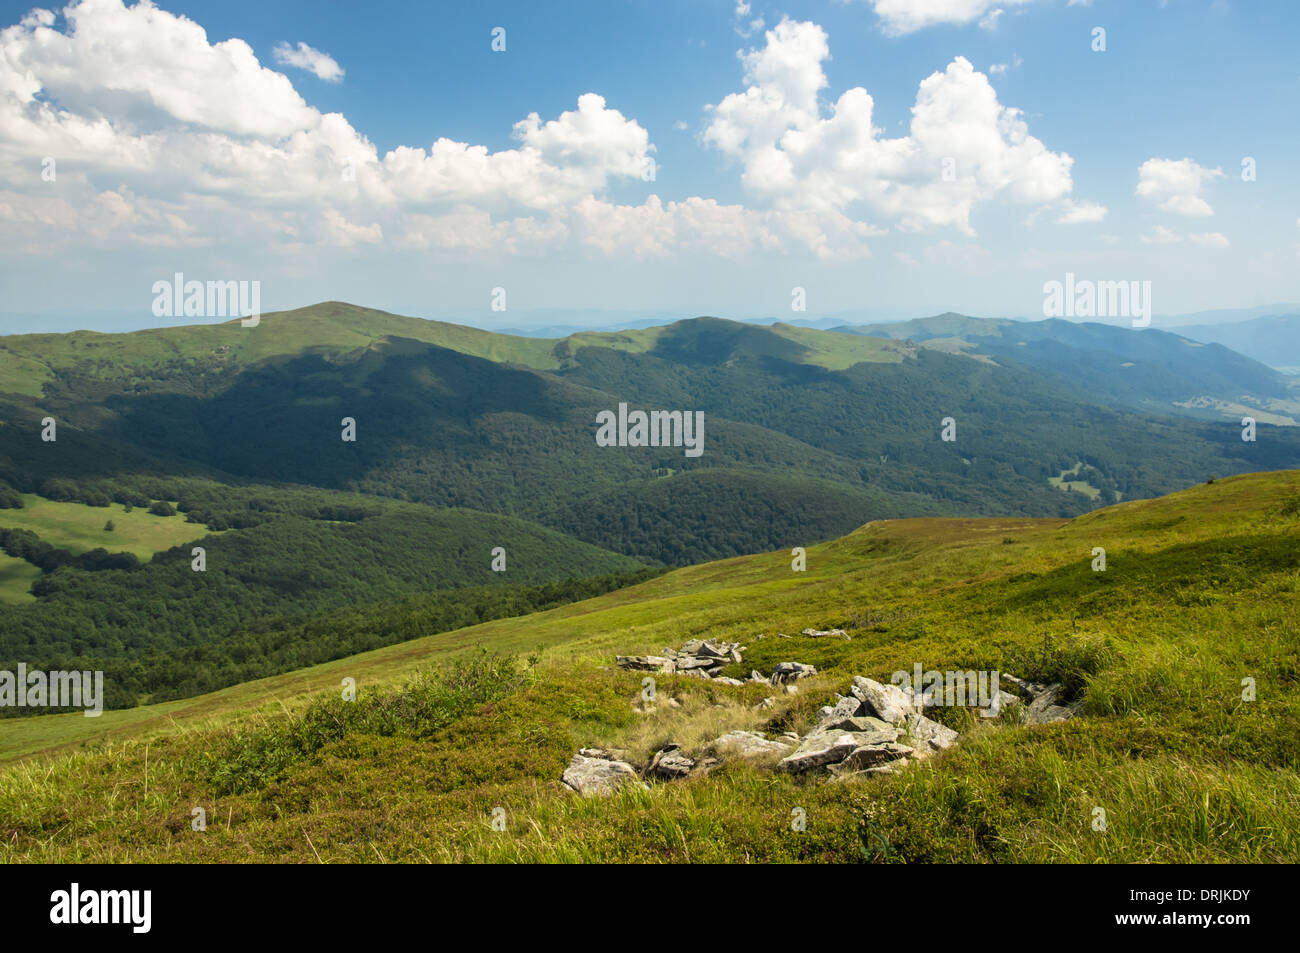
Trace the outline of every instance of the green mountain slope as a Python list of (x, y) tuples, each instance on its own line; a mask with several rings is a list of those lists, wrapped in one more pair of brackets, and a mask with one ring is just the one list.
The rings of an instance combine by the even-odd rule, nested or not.
[[(46, 360), (41, 398), (23, 397), (24, 380), (12, 361), (0, 413), (0, 478), (29, 493), (54, 476), (87, 484), (143, 473), (191, 473), (261, 482), (284, 481), (515, 515), (629, 555), (676, 564), (829, 538), (869, 519), (929, 513), (1072, 515), (1102, 503), (1169, 492), (1213, 474), (1292, 466), (1300, 459), (1300, 430), (1264, 428), (1257, 443), (1243, 443), (1238, 427), (1140, 415), (1080, 391), (1067, 376), (884, 340), (782, 325), (767, 328), (708, 318), (612, 334), (583, 333), (558, 341), (528, 340), (330, 303), (264, 317), (257, 329), (230, 325), (47, 340), (42, 335), (3, 339), (14, 361)], [(595, 415), (622, 403), (634, 408), (703, 411), (707, 424), (704, 456), (686, 457), (681, 448), (597, 447)], [(1093, 495), (1063, 491), (1059, 475), (1078, 466)], [(46, 414), (61, 422), (57, 446), (35, 439)], [(357, 421), (357, 441), (339, 440), (344, 417)], [(954, 443), (939, 439), (947, 416), (958, 426)], [(704, 511), (715, 514), (713, 533), (697, 533)]]
[[(785, 550), (692, 567), (581, 603), (417, 640), (197, 699), (89, 718), (61, 715), (0, 724), (2, 749), (29, 756), (0, 771), (0, 809), (8, 834), (0, 843), (5, 861), (660, 861), (1287, 862), (1299, 855), (1300, 688), (1295, 663), (1296, 594), (1300, 589), (1300, 471), (1230, 477), (1161, 499), (1126, 503), (1070, 519), (915, 519), (875, 523), (808, 551), (807, 572), (793, 573)], [(667, 742), (693, 755), (728, 729), (804, 732), (853, 674), (882, 679), (916, 664), (939, 670), (990, 669), (1067, 682), (1082, 706), (1080, 717), (1046, 726), (980, 719), (967, 709), (938, 709), (934, 715), (962, 732), (956, 747), (892, 776), (809, 783), (730, 759), (706, 775), (605, 798), (580, 798), (557, 780), (578, 746), (617, 747), (638, 767)], [(640, 713), (643, 674), (612, 668), (612, 655), (656, 650), (703, 636), (743, 641), (747, 668), (798, 659), (820, 671), (764, 710), (754, 707), (771, 689), (660, 675), (654, 711)], [(482, 661), (395, 695), (384, 695), (430, 663), (472, 659), (484, 649), (541, 656), (531, 674)], [(780, 637), (809, 627), (843, 626), (852, 640)], [(336, 700), (344, 676), (362, 686), (358, 703)], [(208, 830), (197, 835), (188, 823), (195, 805), (208, 812)], [(1090, 568), (1098, 546), (1108, 550), (1105, 572)], [(795, 807), (808, 819), (802, 832), (789, 824)], [(505, 810), (506, 830), (490, 825), (496, 807)], [(382, 699), (391, 720), (369, 719)], [(1099, 807), (1108, 821), (1103, 835), (1094, 827)], [(74, 753), (59, 747), (94, 740)]]

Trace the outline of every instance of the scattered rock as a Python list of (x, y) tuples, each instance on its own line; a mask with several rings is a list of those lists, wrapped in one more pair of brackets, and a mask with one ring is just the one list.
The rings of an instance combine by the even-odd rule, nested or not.
[(772, 684), (782, 684), (790, 682), (817, 674), (817, 670), (814, 666), (796, 662), (780, 662), (775, 668), (771, 677)]
[(1020, 699), (1016, 696), (1007, 692), (1000, 690), (987, 708), (987, 717), (993, 718), (999, 716), (1004, 710), (1013, 705), (1020, 704)]
[(1021, 691), (1021, 703), (1027, 703), (1025, 717), (1026, 721), (1031, 724), (1041, 724), (1064, 720), (1074, 717), (1082, 711), (1082, 700), (1067, 706), (1059, 704), (1063, 689), (1060, 683), (1045, 684), (1026, 681), (1006, 673), (1000, 673), (1000, 679), (1008, 681)]
[(895, 684), (884, 685), (871, 679), (860, 676), (855, 676), (851, 690), (853, 695), (867, 705), (876, 716), (891, 724), (897, 724), (904, 721), (916, 711), (911, 695)]
[(856, 735), (870, 735), (872, 739), (859, 742), (864, 745), (896, 741), (901, 731), (880, 719), (868, 716), (849, 716), (828, 720), (825, 724), (818, 727), (817, 731), (836, 732), (850, 732)]
[(745, 759), (775, 754), (784, 754), (790, 750), (790, 745), (765, 738), (761, 733), (737, 730), (729, 732), (715, 740), (710, 747), (720, 755), (729, 755)]
[[(745, 759), (780, 756), (776, 770), (792, 773), (826, 772), (839, 781), (860, 775), (893, 774), (909, 761), (923, 760), (956, 744), (959, 733), (924, 714), (922, 699), (903, 687), (855, 676), (848, 695), (836, 695), (834, 703), (819, 708), (816, 728), (805, 737), (786, 731), (777, 740), (752, 731), (733, 730), (714, 740), (699, 760), (686, 755), (675, 743), (655, 752), (645, 777), (669, 781), (707, 772), (727, 756)], [(626, 669), (663, 672), (707, 679), (735, 687), (754, 682), (780, 686), (784, 694), (796, 694), (798, 681), (818, 673), (813, 665), (790, 661), (778, 663), (769, 677), (753, 669), (747, 681), (717, 674), (725, 665), (742, 661), (740, 643), (692, 639), (678, 652), (667, 648), (662, 656), (617, 656), (616, 663)], [(584, 794), (607, 794), (641, 782), (622, 751), (590, 748), (576, 754), (564, 774), (564, 784)], [(1020, 694), (999, 691), (986, 712), (994, 717), (1011, 706), (1023, 706), (1025, 719), (1031, 723), (1045, 723), (1073, 717), (1082, 710), (1082, 702), (1062, 705), (1062, 685), (1034, 683), (1000, 672), (1001, 677)], [(804, 636), (850, 638), (843, 629), (817, 630), (803, 629)], [(769, 695), (755, 706), (756, 712), (774, 708), (777, 699)], [(679, 700), (668, 698), (666, 704), (679, 709)]]
[(678, 745), (672, 744), (666, 746), (655, 754), (647, 770), (648, 775), (662, 780), (669, 781), (688, 777), (696, 765), (696, 761), (682, 754)]
[[(562, 776), (563, 783), (584, 796), (603, 796), (612, 794), (626, 787), (646, 787), (637, 776), (631, 765), (619, 760), (611, 760), (601, 757), (592, 757), (579, 753), (574, 756)], [(597, 751), (601, 749), (582, 749), (586, 751)]]
[(697, 763), (694, 773), (697, 775), (707, 775), (711, 769), (722, 763), (721, 760), (715, 757), (710, 757), (706, 756)]
[[(926, 717), (918, 713), (914, 713), (907, 719), (906, 726), (908, 735), (926, 755), (933, 752), (947, 749), (956, 742), (958, 735), (956, 731)], [(919, 752), (916, 757), (923, 757)]]
[(914, 750), (906, 745), (889, 742), (885, 743), (860, 747), (851, 752), (837, 767), (844, 771), (860, 772), (908, 757)]
[(665, 648), (663, 656), (615, 656), (615, 662), (619, 667), (630, 670), (689, 675), (696, 677), (713, 677), (725, 664), (742, 661), (741, 651), (743, 647), (739, 643), (693, 639), (686, 642), (680, 652)]
[(778, 770), (794, 773), (801, 773), (841, 762), (850, 752), (872, 742), (870, 737), (857, 738), (853, 732), (833, 731), (814, 731), (802, 740), (798, 748), (778, 764)]
[(1028, 706), (1026, 720), (1032, 724), (1042, 724), (1070, 719), (1074, 717), (1082, 708), (1081, 700), (1069, 706), (1055, 704), (1060, 693), (1060, 685), (1052, 685), (1043, 693), (1037, 696)]
[(663, 673), (670, 673), (674, 671), (674, 663), (672, 659), (666, 657), (650, 656), (615, 656), (615, 662), (619, 667), (632, 670), (643, 671), (651, 671)]
[[(856, 697), (849, 696), (839, 698), (834, 706), (824, 706), (819, 712), (819, 729), (841, 719), (855, 717), (863, 713), (864, 703)], [(865, 713), (871, 715), (871, 710)]]
[(840, 637), (847, 641), (852, 640), (846, 631), (838, 628), (823, 631), (812, 628), (807, 628), (802, 631), (802, 635), (813, 638), (828, 637)]

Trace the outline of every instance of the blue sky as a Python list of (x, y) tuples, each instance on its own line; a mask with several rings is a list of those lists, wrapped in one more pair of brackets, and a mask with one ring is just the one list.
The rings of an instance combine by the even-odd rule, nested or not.
[[(333, 299), (481, 324), (524, 326), (535, 308), (806, 318), (845, 310), (1041, 316), (1044, 283), (1071, 272), (1084, 279), (1150, 281), (1157, 315), (1300, 300), (1300, 184), (1297, 165), (1300, 4), (1216, 0), (878, 0), (744, 5), (731, 0), (464, 4), (158, 3), (156, 9), (93, 0), (36, 14), (28, 4), (0, 3), (0, 205), (5, 233), (0, 282), (7, 312), (150, 312), (153, 283), (179, 272), (194, 280), (259, 280), (264, 312)], [(488, 311), (493, 288), (506, 289), (506, 312)], [(808, 311), (792, 313), (793, 288), (804, 288)], [(1256, 180), (1242, 181), (1243, 158), (1255, 159)], [(505, 51), (492, 50), (493, 28), (505, 28)], [(1105, 28), (1106, 51), (1094, 51), (1093, 28)]]

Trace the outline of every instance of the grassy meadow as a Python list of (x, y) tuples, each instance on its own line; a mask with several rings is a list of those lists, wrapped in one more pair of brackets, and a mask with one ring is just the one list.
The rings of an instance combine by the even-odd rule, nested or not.
[[(873, 522), (840, 539), (808, 548), (806, 573), (792, 572), (788, 550), (702, 564), (581, 603), (421, 639), (200, 697), (133, 710), (0, 720), (0, 858), (7, 862), (290, 862), (599, 861), (704, 862), (1295, 862), (1300, 859), (1300, 667), (1300, 471), (1229, 477), (1156, 500), (1128, 502), (1071, 519), (917, 519)], [(968, 709), (940, 709), (936, 716), (962, 733), (955, 748), (896, 774), (833, 783), (772, 773), (769, 765), (725, 762), (708, 775), (590, 800), (567, 790), (558, 779), (577, 747), (623, 748), (638, 767), (669, 741), (695, 754), (728, 729), (805, 732), (821, 707), (860, 673), (883, 681), (916, 663), (937, 670), (992, 669), (1065, 684), (1083, 704), (1082, 717), (1045, 726), (979, 718)], [(767, 671), (780, 660), (815, 663), (820, 673), (787, 696), (762, 685), (731, 687), (675, 676), (658, 676), (658, 704), (638, 712), (642, 675), (614, 668), (613, 655), (661, 650), (699, 636), (741, 641), (748, 646), (741, 669)], [(805, 638), (798, 632), (843, 627), (852, 640)], [(340, 699), (343, 679), (356, 679), (357, 701)], [(1105, 572), (1091, 568), (1098, 547), (1106, 549)], [(807, 827), (791, 825), (800, 808)]]
[[(55, 501), (29, 493), (22, 495), (24, 508), (0, 510), (0, 526), (28, 530), (37, 534), (43, 541), (78, 555), (98, 547), (113, 552), (129, 552), (146, 562), (156, 553), (215, 532), (200, 524), (187, 523), (183, 515), (161, 516), (150, 514), (147, 507), (136, 507), (128, 512), (122, 503), (112, 503), (107, 506), (90, 506), (80, 503)], [(109, 520), (115, 525), (111, 531), (104, 529)]]

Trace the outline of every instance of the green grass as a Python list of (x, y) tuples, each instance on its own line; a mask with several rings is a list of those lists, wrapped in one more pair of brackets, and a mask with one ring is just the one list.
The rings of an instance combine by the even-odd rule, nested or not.
[(30, 593), (30, 586), (41, 574), (41, 569), (23, 560), (0, 552), (0, 602), (15, 603), (24, 603), (34, 601), (35, 597)]
[[(1296, 638), (1300, 585), (1300, 471), (1226, 478), (1157, 500), (1125, 503), (1070, 520), (924, 519), (877, 522), (808, 551), (808, 572), (791, 573), (788, 551), (693, 566), (587, 602), (426, 638), (188, 701), (129, 711), (0, 721), (0, 861), (423, 862), (427, 861), (1028, 862), (1294, 862), (1300, 858), (1300, 670)], [(577, 746), (618, 745), (638, 764), (668, 740), (694, 750), (731, 727), (801, 731), (854, 673), (883, 678), (916, 662), (935, 669), (995, 668), (1030, 677), (1063, 678), (1084, 702), (1084, 716), (1056, 725), (991, 724), (962, 709), (936, 713), (964, 735), (955, 749), (897, 775), (839, 784), (805, 781), (730, 762), (709, 775), (604, 799), (580, 799), (557, 780)], [(747, 662), (760, 669), (782, 660), (812, 661), (822, 672), (763, 713), (751, 707), (770, 690), (662, 676), (657, 691), (681, 704), (635, 712), (643, 676), (613, 668), (612, 655), (655, 650), (703, 635), (745, 642)], [(486, 650), (541, 659), (525, 679), (454, 680)], [(809, 626), (847, 628), (852, 641), (781, 638)], [(361, 701), (336, 702), (344, 676), (357, 679)], [(1108, 549), (1106, 573), (1088, 568), (1095, 545)], [(194, 807), (207, 811), (207, 832), (189, 827)], [(1257, 699), (1242, 700), (1244, 678), (1255, 680)], [(796, 808), (807, 816), (806, 831), (790, 828)], [(495, 808), (504, 809), (505, 831), (491, 828)], [(1093, 829), (1100, 808), (1107, 830)]]
[(1077, 475), (1083, 463), (1077, 462), (1072, 469), (1064, 470), (1056, 477), (1048, 477), (1048, 483), (1064, 492), (1076, 492), (1085, 494), (1089, 499), (1096, 500), (1101, 496), (1101, 490), (1086, 481), (1073, 480), (1067, 479), (1071, 476)]
[[(182, 514), (164, 518), (150, 514), (147, 508), (137, 507), (128, 513), (122, 504), (114, 503), (106, 507), (94, 507), (78, 503), (52, 501), (33, 494), (23, 494), (24, 508), (0, 510), (0, 526), (32, 531), (49, 544), (78, 554), (101, 547), (111, 552), (130, 552), (146, 562), (156, 553), (201, 537), (216, 534), (200, 524), (188, 523)], [(114, 524), (113, 531), (105, 531), (105, 525), (110, 519)]]

